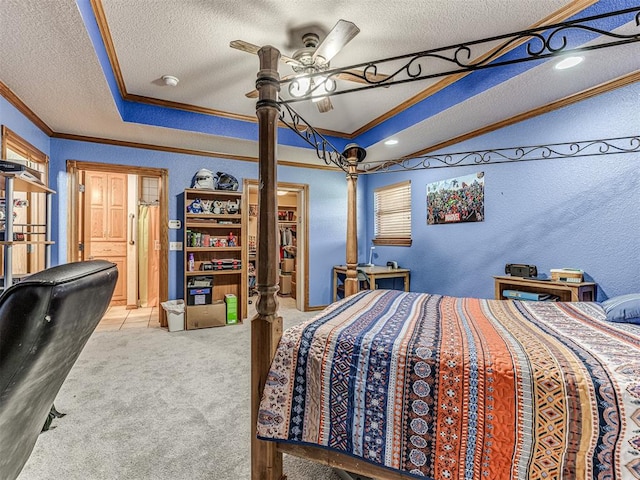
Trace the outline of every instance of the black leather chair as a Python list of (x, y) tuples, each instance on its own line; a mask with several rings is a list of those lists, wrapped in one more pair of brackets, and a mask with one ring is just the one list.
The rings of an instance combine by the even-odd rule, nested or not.
[(108, 261), (95, 261), (72, 263), (50, 268), (35, 274), (5, 290), (0, 297), (0, 480), (14, 480), (19, 474), (30, 455), (52, 407), (56, 395), (87, 341), (107, 309), (114, 290), (118, 274), (116, 266)]

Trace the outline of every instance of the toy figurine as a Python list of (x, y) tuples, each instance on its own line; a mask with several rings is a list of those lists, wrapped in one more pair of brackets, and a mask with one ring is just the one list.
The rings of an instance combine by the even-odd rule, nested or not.
[(201, 201), (202, 211), (203, 213), (207, 213), (208, 214), (213, 213), (212, 210), (212, 201), (210, 200), (203, 200)]
[(200, 199), (198, 198), (197, 198), (193, 200), (193, 202), (187, 207), (187, 211), (190, 213), (202, 213), (202, 204)]
[(236, 199), (235, 203), (232, 203), (230, 199), (227, 202), (227, 213), (232, 214), (236, 214), (239, 212), (240, 208), (240, 200)]
[(215, 202), (214, 200), (213, 207), (214, 205), (213, 212), (215, 214), (219, 214), (223, 213), (223, 205), (221, 201), (217, 200)]
[(238, 246), (237, 243), (237, 237), (232, 233), (234, 232), (230, 232), (227, 241), (227, 245), (230, 247), (234, 247)]

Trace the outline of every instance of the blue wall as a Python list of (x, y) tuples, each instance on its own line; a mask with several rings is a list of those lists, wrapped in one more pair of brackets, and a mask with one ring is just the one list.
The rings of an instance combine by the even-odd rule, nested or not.
[[(54, 224), (54, 238), (58, 244), (59, 262), (66, 261), (66, 225), (68, 197), (66, 182), (66, 159), (169, 169), (169, 219), (182, 219), (182, 211), (179, 207), (179, 197), (183, 190), (191, 186), (193, 175), (201, 168), (232, 173), (241, 183), (244, 178), (256, 179), (258, 174), (257, 163), (251, 162), (211, 158), (66, 140), (53, 139), (51, 151), (51, 172), (58, 172), (56, 181), (51, 176), (52, 186), (58, 192), (54, 200), (54, 210), (58, 212), (57, 220)], [(278, 167), (278, 181), (308, 184), (310, 193), (309, 238), (309, 302), (310, 306), (327, 304), (329, 300), (331, 265), (344, 263), (344, 240), (346, 233), (346, 183), (344, 174), (315, 169), (284, 167)], [(169, 294), (171, 298), (181, 298), (183, 289), (182, 278), (182, 253), (175, 251), (169, 251)], [(183, 241), (183, 230), (169, 230), (169, 241)]]
[(4, 97), (0, 96), (0, 123), (6, 126), (15, 133), (28, 141), (35, 147), (49, 156), (50, 150), (50, 138), (37, 127), (26, 117), (13, 107)]
[[(548, 274), (551, 268), (574, 267), (583, 269), (589, 279), (599, 283), (598, 300), (629, 292), (640, 292), (640, 172), (640, 153), (620, 155), (424, 170), (418, 172), (372, 175), (367, 178), (366, 198), (368, 211), (372, 211), (373, 189), (407, 179), (412, 181), (412, 221), (413, 243), (412, 247), (376, 247), (376, 264), (384, 264), (391, 259), (412, 270), (411, 290), (459, 296), (494, 297), (492, 275), (503, 275), (505, 263), (525, 263), (537, 265), (539, 272)], [(450, 152), (639, 135), (640, 83), (632, 85), (456, 145)], [(426, 184), (472, 173), (485, 171), (485, 222), (465, 224), (426, 225)], [(366, 228), (369, 240), (373, 235), (373, 223), (369, 221)]]
[[(412, 290), (462, 296), (493, 297), (493, 275), (502, 274), (505, 263), (532, 263), (547, 275), (550, 268), (575, 267), (584, 269), (588, 277), (599, 283), (599, 299), (640, 290), (637, 270), (640, 263), (640, 175), (638, 171), (640, 153), (620, 155), (429, 170), (414, 172), (361, 176), (359, 182), (359, 204), (364, 206), (359, 213), (359, 259), (366, 262), (373, 232), (372, 215), (373, 188), (411, 178), (413, 209), (413, 245), (409, 247), (376, 247), (375, 262), (381, 264), (393, 259), (412, 270)], [(67, 159), (169, 169), (169, 218), (179, 218), (178, 197), (197, 170), (203, 167), (230, 172), (239, 179), (257, 177), (257, 164), (49, 138), (4, 99), (0, 97), (0, 121), (51, 156), (51, 185), (58, 193), (54, 197), (54, 264), (66, 261), (67, 181), (65, 163)], [(450, 152), (637, 135), (640, 106), (640, 84), (634, 84), (452, 147)], [(344, 174), (314, 169), (278, 167), (280, 181), (308, 184), (310, 192), (309, 279), (310, 306), (326, 305), (331, 299), (331, 266), (344, 263), (346, 220), (346, 183)], [(485, 171), (485, 221), (480, 223), (426, 226), (426, 184), (478, 171)], [(172, 299), (182, 295), (182, 256), (173, 250), (169, 255), (169, 294)], [(182, 231), (170, 230), (169, 241), (182, 241)]]
[[(52, 237), (56, 244), (53, 250), (52, 265), (66, 262), (67, 241), (68, 191), (68, 180), (66, 172), (66, 160), (76, 160), (169, 169), (169, 219), (181, 219), (182, 212), (179, 208), (179, 197), (183, 190), (191, 185), (193, 174), (202, 167), (232, 173), (241, 183), (244, 178), (256, 179), (258, 174), (257, 163), (204, 157), (60, 139), (50, 139), (2, 97), (0, 97), (0, 123), (5, 125), (50, 156), (50, 185), (57, 193), (53, 197), (53, 214)], [(325, 170), (282, 166), (278, 168), (279, 181), (309, 185), (309, 304), (314, 307), (328, 304), (331, 299), (331, 267), (336, 264), (343, 264), (345, 259), (346, 216), (347, 210), (345, 173)], [(182, 252), (169, 251), (169, 298), (182, 298)], [(183, 230), (169, 230), (169, 241), (183, 241)]]

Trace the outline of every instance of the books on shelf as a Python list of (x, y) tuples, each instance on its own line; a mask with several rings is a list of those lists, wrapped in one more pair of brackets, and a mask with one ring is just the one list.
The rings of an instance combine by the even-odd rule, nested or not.
[(527, 292), (514, 290), (505, 289), (501, 292), (503, 296), (508, 299), (524, 300), (533, 301), (556, 301), (560, 298), (558, 296), (546, 293)]

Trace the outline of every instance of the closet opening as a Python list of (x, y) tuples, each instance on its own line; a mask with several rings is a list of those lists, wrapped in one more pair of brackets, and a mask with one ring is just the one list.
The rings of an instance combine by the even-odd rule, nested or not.
[[(277, 212), (280, 264), (278, 280), (280, 288), (278, 295), (282, 298), (289, 298), (293, 300), (297, 309), (301, 311), (307, 311), (309, 307), (308, 298), (308, 185), (278, 182), (278, 208)], [(258, 209), (258, 181), (245, 179), (243, 187), (245, 193), (244, 198), (245, 204), (244, 211), (248, 212), (247, 229), (248, 246), (246, 263), (248, 267), (248, 297), (250, 303), (256, 299), (257, 292), (256, 288), (257, 272), (260, 267), (260, 260), (257, 255)]]
[(117, 264), (119, 273), (118, 280), (111, 304), (125, 306), (127, 310), (142, 308), (156, 308), (160, 325), (166, 325), (166, 314), (159, 304), (168, 298), (167, 254), (168, 218), (168, 205), (166, 190), (168, 174), (165, 169), (159, 169), (73, 161), (67, 161), (67, 169), (70, 175), (70, 221), (68, 235), (68, 257), (70, 261), (104, 259)]

